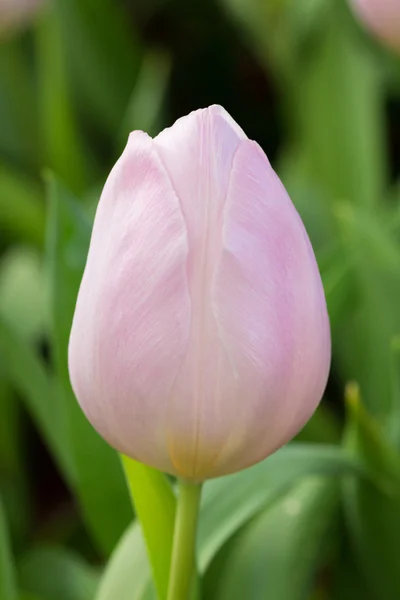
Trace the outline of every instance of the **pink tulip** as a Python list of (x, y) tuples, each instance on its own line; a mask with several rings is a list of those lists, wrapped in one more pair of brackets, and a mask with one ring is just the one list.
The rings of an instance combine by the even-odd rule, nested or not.
[(74, 391), (89, 421), (112, 446), (129, 456), (161, 470), (196, 481), (237, 471), (260, 461), (292, 438), (311, 416), (324, 392), (330, 364), (330, 331), (323, 288), (310, 242), (299, 216), (261, 148), (247, 136), (222, 107), (214, 106), (185, 116), (153, 139), (141, 131), (133, 132), (124, 151), (107, 180), (96, 215), (88, 259), (77, 302), (69, 346), (69, 368)]
[(0, 0), (0, 34), (8, 33), (20, 27), (31, 20), (34, 15), (38, 10), (43, 2), (43, 0)]
[(389, 46), (400, 51), (400, 0), (351, 0), (355, 11), (364, 23), (375, 35), (383, 40)]

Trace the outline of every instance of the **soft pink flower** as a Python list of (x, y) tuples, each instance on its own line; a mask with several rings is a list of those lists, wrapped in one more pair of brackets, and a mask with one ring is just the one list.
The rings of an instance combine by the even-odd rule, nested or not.
[(312, 415), (325, 389), (330, 363), (330, 331), (323, 290), (313, 251), (299, 216), (261, 148), (246, 135), (222, 107), (214, 106), (185, 116), (153, 139), (143, 132), (133, 132), (122, 155), (108, 178), (97, 211), (88, 259), (77, 302), (69, 346), (70, 376), (77, 397), (90, 422), (113, 447), (139, 461), (188, 479), (199, 480), (237, 471), (261, 460), (291, 439)]
[(374, 34), (380, 38), (391, 47), (400, 51), (400, 0), (351, 0), (353, 6), (355, 11), (364, 23)]
[(43, 3), (43, 0), (0, 0), (0, 34), (4, 35), (4, 34), (14, 30), (23, 25), (31, 20)]

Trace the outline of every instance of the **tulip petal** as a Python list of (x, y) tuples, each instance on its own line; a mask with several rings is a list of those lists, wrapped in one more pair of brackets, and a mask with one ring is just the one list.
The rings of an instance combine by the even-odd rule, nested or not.
[(182, 362), (188, 342), (190, 319), (190, 304), (186, 273), (188, 248), (186, 230), (179, 203), (168, 176), (155, 150), (153, 141), (143, 132), (135, 132), (130, 138), (126, 149), (110, 175), (98, 206), (87, 263), (78, 298), (69, 347), (71, 381), (81, 406), (96, 429), (117, 449), (148, 464), (172, 471), (165, 445), (165, 426), (167, 402), (161, 400), (169, 397), (174, 380)]
[(175, 123), (173, 127), (162, 132), (155, 140), (159, 154), (169, 174), (180, 201), (187, 229), (189, 250), (187, 267), (191, 305), (191, 325), (188, 348), (183, 365), (175, 381), (169, 409), (169, 416), (167, 424), (167, 442), (171, 459), (177, 473), (185, 477), (201, 479), (209, 472), (220, 451), (220, 430), (213, 431), (214, 409), (218, 411), (229, 402), (233, 379), (232, 368), (225, 351), (220, 344), (211, 295), (216, 266), (222, 249), (222, 220), (234, 155), (240, 143), (246, 136), (225, 110), (218, 106), (213, 106), (208, 109), (197, 111)]
[(228, 445), (219, 463), (219, 474), (229, 469), (231, 464), (243, 468), (263, 458), (290, 439), (304, 424), (314, 411), (323, 393), (328, 376), (330, 360), (330, 332), (323, 289), (312, 249), (302, 223), (282, 184), (274, 172), (261, 148), (255, 142), (243, 141), (235, 155), (225, 211), (222, 254), (215, 282), (215, 305), (221, 340), (238, 375), (236, 393), (231, 399), (230, 414), (235, 416), (229, 426), (231, 431), (236, 429), (235, 437), (241, 443)]
[(366, 25), (378, 36), (394, 49), (400, 52), (400, 5), (398, 0), (351, 0), (354, 8)]

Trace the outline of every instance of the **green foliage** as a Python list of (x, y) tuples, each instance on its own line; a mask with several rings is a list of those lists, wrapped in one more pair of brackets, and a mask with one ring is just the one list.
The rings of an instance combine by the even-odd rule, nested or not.
[(171, 560), (172, 542), (175, 518), (176, 498), (171, 486), (164, 475), (156, 470), (146, 466), (125, 456), (122, 456), (124, 467), (132, 498), (143, 532), (158, 594), (161, 599), (166, 598), (168, 589), (169, 571)]
[(86, 154), (83, 150), (70, 99), (70, 92), (66, 72), (64, 53), (61, 40), (60, 27), (55, 5), (51, 5), (38, 20), (36, 31), (36, 40), (39, 88), (39, 117), (41, 121), (42, 140), (43, 144), (44, 164), (53, 169), (68, 182), (73, 189), (79, 192), (83, 190), (86, 183), (88, 171), (86, 161)]
[(302, 477), (313, 475), (324, 475), (339, 476), (362, 473), (357, 462), (351, 461), (336, 447), (301, 444), (291, 444), (276, 453), (268, 459), (251, 468), (236, 474), (208, 482), (205, 487), (199, 531), (199, 565), (201, 570), (205, 569), (222, 545), (239, 529), (265, 506), (274, 502)]
[(156, 600), (155, 591), (151, 579), (151, 573), (148, 559), (147, 559), (142, 531), (138, 523), (134, 523), (125, 533), (110, 559), (97, 592), (96, 600), (112, 600), (117, 597), (120, 600)]
[(381, 596), (389, 600), (398, 598), (400, 593), (400, 583), (398, 573), (398, 559), (400, 548), (400, 457), (392, 446), (388, 444), (380, 427), (362, 407), (357, 387), (353, 384), (348, 387), (347, 396), (350, 415), (346, 439), (349, 452), (364, 462), (382, 481), (382, 490), (361, 479), (354, 479), (344, 482), (344, 504), (348, 519), (350, 533), (353, 539), (361, 569), (364, 574), (370, 588), (377, 597)]
[(40, 188), (37, 182), (21, 175), (9, 168), (4, 167), (0, 167), (0, 228), (2, 235), (23, 240), (28, 243), (42, 246), (44, 239), (44, 232), (45, 216), (44, 205)]
[(41, 598), (45, 600), (86, 600), (93, 597), (97, 586), (98, 576), (94, 569), (72, 553), (61, 548), (53, 547), (42, 547), (30, 551), (21, 558), (18, 569), (20, 587), (35, 598)]
[(71, 456), (65, 424), (60, 408), (58, 388), (47, 373), (45, 368), (29, 344), (0, 318), (0, 354), (3, 371), (7, 379), (21, 395), (30, 413), (57, 463), (67, 480), (71, 482), (75, 479), (75, 471)]
[(0, 498), (0, 597), (4, 600), (17, 600), (17, 591), (15, 571), (9, 540), (9, 535), (3, 507)]
[(327, 536), (332, 519), (339, 503), (339, 495), (337, 491), (337, 483), (319, 479), (306, 479), (298, 485), (280, 501), (265, 511), (250, 524), (237, 538), (233, 544), (221, 574), (215, 596), (216, 598), (238, 600), (249, 594), (251, 598), (260, 599), (267, 597), (272, 600), (301, 600), (307, 598), (312, 590), (314, 574), (321, 564), (331, 541)]
[[(204, 484), (198, 540), (199, 599), (344, 600), (396, 600), (400, 597), (400, 294), (399, 123), (400, 107), (400, 60), (368, 38), (352, 17), (348, 0), (209, 0), (188, 3), (182, 0), (51, 0), (25, 29), (4, 32), (0, 27), (0, 600), (165, 600), (168, 581), (175, 510), (174, 482), (155, 470), (118, 455), (90, 427), (76, 401), (68, 377), (68, 341), (78, 289), (86, 259), (96, 204), (108, 173), (133, 129), (142, 129), (153, 135), (191, 109), (221, 101), (248, 133), (266, 148), (302, 217), (313, 244), (323, 280), (331, 322), (333, 347), (332, 375), (325, 400), (295, 441), (253, 468)], [(349, 380), (358, 382), (346, 387), (347, 411), (343, 411), (343, 392)]]
[[(218, 552), (236, 532), (249, 522), (265, 508), (273, 505), (302, 477), (310, 475), (328, 475), (332, 477), (361, 473), (358, 463), (350, 459), (337, 447), (313, 445), (293, 444), (279, 451), (268, 460), (242, 472), (212, 481), (206, 483), (202, 500), (198, 541), (198, 559), (200, 573), (205, 572)], [(150, 577), (150, 570), (142, 571), (138, 580), (138, 570), (132, 570), (129, 556), (136, 556), (139, 547), (142, 543), (136, 524), (133, 524), (123, 537), (112, 558), (104, 577), (97, 600), (106, 600), (123, 593), (120, 584), (124, 580), (124, 589), (139, 589), (138, 594), (147, 593)]]
[(60, 402), (74, 464), (76, 480), (74, 486), (87, 522), (100, 546), (106, 553), (111, 551), (131, 517), (131, 513), (126, 485), (124, 481), (121, 465), (115, 452), (104, 442), (87, 421), (77, 404), (70, 384), (68, 372), (68, 341), (79, 284), (83, 274), (84, 260), (89, 243), (90, 227), (74, 198), (52, 176), (48, 175), (49, 214), (48, 225), (48, 251), (51, 286), (51, 301), (53, 325), (53, 342), (55, 367), (60, 383)]

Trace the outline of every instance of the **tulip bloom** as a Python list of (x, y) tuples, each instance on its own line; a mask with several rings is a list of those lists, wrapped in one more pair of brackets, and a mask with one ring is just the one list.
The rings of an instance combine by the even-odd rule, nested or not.
[(0, 35), (14, 30), (30, 21), (39, 8), (42, 3), (42, 0), (0, 0)]
[(368, 28), (378, 37), (382, 39), (386, 44), (399, 51), (400, 51), (400, 4), (399, 0), (351, 0), (355, 11)]
[(291, 439), (312, 415), (325, 389), (330, 363), (330, 330), (322, 285), (312, 248), (299, 216), (261, 148), (247, 136), (222, 107), (214, 106), (185, 116), (153, 139), (141, 131), (133, 132), (122, 155), (109, 176), (98, 206), (86, 267), (78, 297), (69, 346), (69, 367), (73, 389), (89, 421), (114, 448), (137, 460), (189, 480), (198, 481), (240, 470), (262, 459)]

